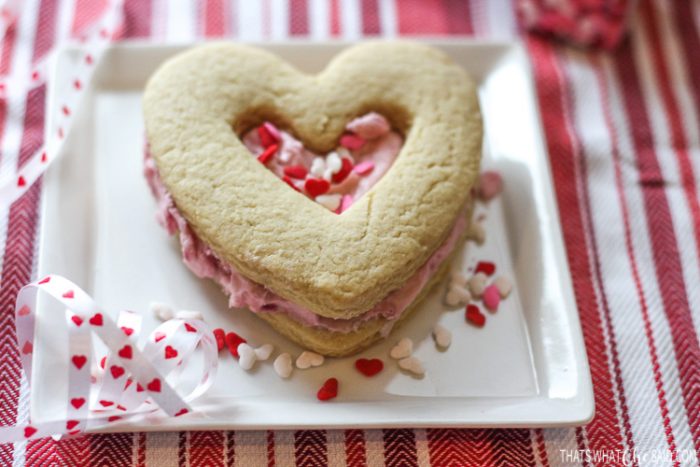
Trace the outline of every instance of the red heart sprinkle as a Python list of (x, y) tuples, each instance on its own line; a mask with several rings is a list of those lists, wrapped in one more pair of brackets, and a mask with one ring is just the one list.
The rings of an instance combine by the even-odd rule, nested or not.
[(96, 326), (102, 326), (103, 324), (103, 318), (101, 313), (96, 313), (89, 321), (90, 324)]
[(279, 145), (277, 144), (273, 144), (265, 149), (258, 157), (258, 161), (262, 163), (262, 164), (266, 164), (268, 162), (273, 158), (279, 147)]
[(40, 284), (44, 284), (49, 282), (51, 278), (52, 277), (48, 276), (46, 277), (37, 283)]
[(31, 312), (30, 308), (26, 305), (23, 305), (18, 312), (18, 315), (21, 316), (25, 316), (30, 314)]
[(317, 398), (322, 401), (330, 400), (336, 397), (338, 393), (338, 380), (335, 378), (330, 378), (324, 382), (323, 386), (318, 390), (317, 394)]
[(128, 388), (133, 382), (134, 381), (130, 378), (129, 377), (126, 381), (124, 388), (124, 390), (128, 389)]
[(190, 411), (186, 408), (183, 408), (175, 414), (175, 417), (177, 417), (188, 413)]
[(247, 343), (247, 340), (240, 336), (234, 332), (228, 332), (225, 337), (226, 344), (230, 352), (234, 358), (238, 359), (239, 357), (238, 350), (238, 346), (243, 343)]
[(91, 55), (89, 54), (88, 53), (85, 57), (85, 60), (88, 65), (91, 65), (93, 63), (93, 59)]
[(120, 349), (118, 353), (119, 357), (126, 359), (131, 359), (132, 357), (132, 348), (130, 345), (126, 345), (121, 349)]
[(74, 297), (74, 291), (72, 290), (70, 290), (66, 292), (61, 296), (64, 298), (69, 299), (73, 299)]
[(40, 159), (42, 163), (46, 163), (48, 159), (47, 153), (45, 152), (43, 152)]
[(353, 168), (353, 164), (348, 158), (342, 158), (341, 161), (341, 169), (337, 173), (332, 176), (332, 181), (337, 184), (340, 183), (346, 179), (348, 175), (352, 172)]
[(120, 418), (122, 417), (114, 415), (116, 416), (112, 416), (108, 417), (108, 422), (112, 422), (122, 419)]
[(118, 405), (115, 407), (119, 410), (123, 411), (127, 411), (126, 407), (125, 407), (122, 405)]
[(266, 148), (274, 144), (279, 142), (277, 135), (273, 134), (268, 126), (272, 124), (261, 124), (257, 129), (257, 132), (262, 146)]
[(40, 76), (38, 71), (34, 70), (36, 71), (33, 71), (31, 76), (34, 81), (38, 80)]
[(83, 319), (80, 317), (76, 315), (74, 315), (71, 317), (71, 321), (78, 327), (83, 323)]
[(147, 384), (147, 389), (152, 392), (160, 392), (161, 390), (161, 384), (160, 379), (156, 378), (154, 378), (151, 382)]
[(69, 116), (70, 114), (70, 109), (65, 104), (62, 108), (62, 111), (65, 116)]
[(69, 431), (68, 430), (67, 435), (72, 436), (80, 433), (80, 430), (72, 430), (74, 431)]
[(133, 329), (128, 327), (122, 326), (121, 329), (127, 336), (130, 336), (134, 331)]
[(141, 387), (140, 383), (137, 383), (136, 390), (138, 392), (143, 392), (144, 390), (142, 386)]
[(197, 331), (197, 329), (189, 324), (187, 323), (185, 323), (184, 326), (187, 331), (187, 332), (196, 333)]
[(477, 273), (482, 272), (486, 275), (489, 276), (493, 275), (496, 269), (496, 267), (494, 263), (490, 262), (479, 262), (476, 266), (474, 273), (476, 274)]
[(166, 337), (166, 334), (161, 332), (156, 332), (154, 335), (154, 342), (157, 343)]
[(222, 328), (218, 328), (213, 330), (213, 333), (216, 340), (218, 352), (222, 350), (225, 344), (225, 332)]
[(27, 354), (29, 354), (33, 352), (33, 346), (31, 342), (27, 341), (22, 348), (22, 353), (26, 355)]
[(66, 422), (66, 426), (67, 430), (71, 430), (80, 423), (79, 422), (78, 420), (69, 420)]
[(305, 167), (300, 165), (294, 166), (286, 166), (283, 170), (284, 174), (292, 178), (300, 179), (304, 179), (308, 172)]
[(33, 435), (37, 432), (37, 429), (31, 426), (28, 426), (24, 428), (24, 437), (27, 438), (31, 437)]
[(383, 361), (379, 359), (367, 359), (364, 358), (356, 360), (355, 365), (356, 368), (359, 372), (368, 377), (372, 377), (382, 371), (384, 366)]
[(87, 361), (87, 360), (86, 356), (82, 355), (76, 355), (71, 358), (72, 362), (79, 370), (84, 366)]
[(117, 379), (122, 376), (125, 372), (125, 371), (122, 367), (115, 365), (110, 366), (110, 371), (114, 379)]
[(107, 400), (100, 400), (99, 403), (104, 407), (108, 407), (113, 405), (114, 403), (114, 402)]
[(82, 398), (72, 398), (70, 402), (71, 402), (71, 404), (76, 410), (78, 409), (85, 403), (85, 399), (81, 397)]
[(25, 178), (21, 175), (20, 175), (17, 180), (17, 185), (18, 187), (22, 187), (26, 186), (26, 182)]
[(169, 359), (174, 358), (178, 356), (178, 351), (171, 346), (169, 345), (167, 346), (166, 346), (164, 351), (165, 359)]
[(100, 366), (103, 370), (105, 368), (106, 362), (106, 356), (104, 356), (100, 361)]
[(308, 178), (305, 182), (304, 187), (307, 193), (313, 198), (317, 196), (322, 195), (327, 192), (328, 192), (330, 188), (330, 184), (327, 180), (323, 179), (312, 178)]
[(290, 177), (286, 175), (283, 175), (282, 180), (286, 183), (292, 188), (296, 191), (299, 192), (301, 191), (296, 185)]
[(78, 90), (80, 90), (82, 86), (82, 84), (80, 80), (79, 79), (75, 79), (73, 84), (75, 89)]
[(467, 321), (478, 327), (483, 327), (486, 320), (486, 316), (482, 314), (480, 310), (477, 306), (473, 304), (469, 304), (466, 308), (465, 316)]

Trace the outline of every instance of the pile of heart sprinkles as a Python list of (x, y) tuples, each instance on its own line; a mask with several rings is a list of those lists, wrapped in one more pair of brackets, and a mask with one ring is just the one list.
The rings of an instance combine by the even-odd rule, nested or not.
[[(359, 135), (349, 131), (342, 135), (339, 141), (340, 146), (336, 150), (331, 152), (324, 157), (315, 156), (309, 168), (302, 165), (287, 165), (290, 160), (284, 160), (284, 153), (280, 151), (282, 143), (282, 135), (276, 126), (269, 122), (265, 122), (256, 129), (261, 144), (264, 149), (257, 157), (258, 161), (266, 166), (275, 158), (284, 166), (282, 180), (295, 190), (303, 194), (337, 214), (341, 213), (349, 208), (355, 200), (350, 194), (330, 193), (332, 186), (342, 183), (352, 172), (364, 177), (371, 173), (376, 165), (370, 161), (364, 161), (356, 165), (350, 150), (360, 150), (366, 143), (366, 139)], [(383, 135), (377, 134), (375, 138)]]
[(471, 277), (466, 276), (458, 271), (453, 272), (449, 281), (444, 300), (445, 304), (450, 307), (465, 306), (465, 320), (476, 327), (483, 327), (486, 322), (486, 315), (482, 314), (482, 309), (474, 301), (481, 301), (484, 308), (493, 314), (497, 312), (501, 301), (510, 295), (512, 288), (512, 283), (506, 276), (500, 276), (493, 278), (496, 270), (495, 264), (487, 261), (480, 261), (476, 266)]

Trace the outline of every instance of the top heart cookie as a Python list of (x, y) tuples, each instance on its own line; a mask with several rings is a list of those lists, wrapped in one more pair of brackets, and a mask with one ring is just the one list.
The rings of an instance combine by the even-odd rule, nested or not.
[[(251, 47), (229, 44), (207, 45), (184, 53), (166, 62), (149, 81), (144, 96), (145, 124), (150, 150), (165, 188), (192, 231), (224, 263), (279, 296), (322, 317), (345, 320), (362, 315), (404, 284), (424, 265), (452, 231), (456, 221), (468, 203), (479, 168), (482, 130), (475, 85), (463, 70), (442, 53), (426, 46), (406, 43), (367, 43), (350, 48), (337, 56), (319, 76), (305, 75), (271, 54)], [(323, 154), (335, 148), (349, 121), (372, 110), (384, 115), (406, 139), (399, 155), (386, 175), (342, 215), (337, 215), (284, 185), (251, 155), (238, 137), (264, 121), (271, 121), (296, 136), (310, 148)]]

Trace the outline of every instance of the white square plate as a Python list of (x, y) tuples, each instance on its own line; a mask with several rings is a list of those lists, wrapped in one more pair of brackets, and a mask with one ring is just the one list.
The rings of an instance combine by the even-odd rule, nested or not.
[[(481, 259), (494, 260), (502, 273), (514, 278), (515, 290), (481, 330), (465, 323), (463, 310), (447, 311), (440, 301), (442, 289), (434, 291), (413, 318), (386, 341), (363, 352), (361, 356), (383, 358), (386, 370), (369, 380), (353, 369), (354, 358), (330, 359), (321, 368), (296, 372), (288, 382), (279, 379), (268, 362), (246, 374), (226, 354), (213, 388), (194, 405), (203, 415), (164, 419), (145, 419), (109, 425), (109, 430), (221, 429), (387, 427), (509, 427), (583, 424), (593, 416), (594, 406), (590, 376), (562, 240), (527, 57), (520, 44), (458, 41), (432, 43), (446, 51), (480, 83), (480, 96), (486, 129), (484, 165), (500, 170), (505, 180), (505, 193), (488, 206), (486, 224), (488, 239), (482, 248), (471, 245), (459, 259), (465, 268)], [(106, 310), (142, 310), (148, 332), (158, 324), (147, 310), (151, 301), (163, 301), (184, 309), (201, 310), (210, 324), (236, 330), (257, 344), (268, 342), (297, 356), (301, 350), (247, 311), (227, 309), (226, 298), (213, 283), (195, 278), (182, 263), (177, 241), (167, 236), (154, 220), (155, 205), (142, 175), (143, 129), (140, 98), (146, 80), (159, 64), (185, 47), (124, 44), (108, 50), (78, 112), (61, 160), (45, 175), (38, 275), (55, 272), (70, 278), (92, 295)], [(50, 382), (63, 380), (68, 353), (61, 313), (48, 313), (48, 304), (43, 303), (35, 348), (35, 383), (32, 389), (32, 418), (38, 421), (63, 416), (67, 389)], [(289, 43), (261, 45), (305, 71), (317, 72), (346, 44)], [(60, 96), (72, 84), (72, 71), (82, 56), (70, 48), (57, 55), (48, 101), (48, 133), (56, 131), (53, 112), (60, 108)], [(400, 336), (411, 336), (428, 373), (420, 380), (401, 372), (387, 353)], [(447, 352), (437, 351), (429, 333), (437, 320), (453, 330), (453, 343)], [(340, 379), (340, 396), (330, 403), (319, 403), (315, 397), (316, 389), (331, 375)]]

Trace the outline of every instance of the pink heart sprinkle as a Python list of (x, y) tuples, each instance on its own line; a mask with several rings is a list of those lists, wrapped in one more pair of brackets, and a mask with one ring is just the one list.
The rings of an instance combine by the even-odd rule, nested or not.
[(482, 299), (485, 306), (488, 310), (492, 312), (496, 312), (500, 303), (500, 294), (498, 288), (495, 284), (491, 284), (484, 289), (483, 295)]
[(365, 144), (365, 140), (359, 136), (351, 133), (347, 133), (340, 137), (340, 145), (348, 149), (352, 150), (356, 150), (361, 148)]
[(354, 171), (358, 174), (363, 176), (368, 174), (373, 171), (373, 170), (375, 166), (374, 162), (370, 161), (365, 161), (360, 163), (354, 167)]

